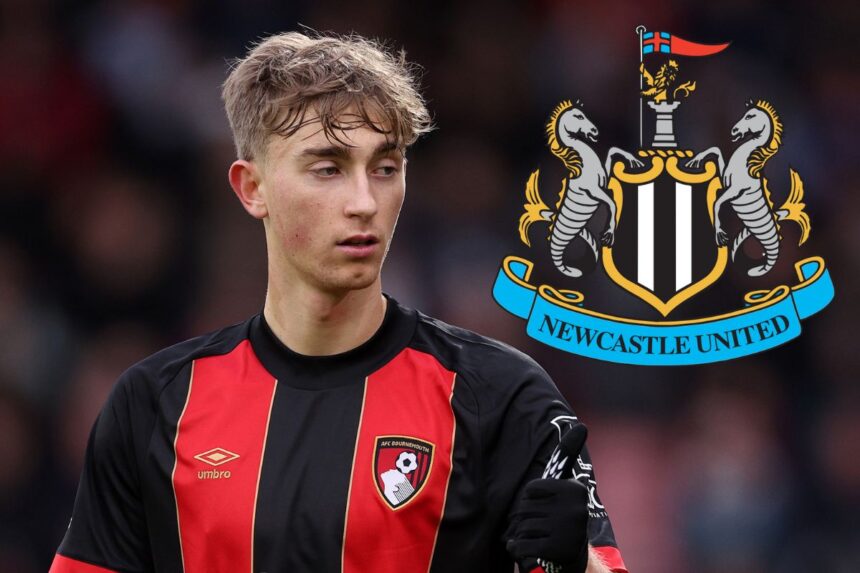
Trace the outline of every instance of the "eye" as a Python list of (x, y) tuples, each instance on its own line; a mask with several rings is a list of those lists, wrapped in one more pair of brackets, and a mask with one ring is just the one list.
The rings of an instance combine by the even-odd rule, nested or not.
[(385, 177), (390, 177), (394, 175), (398, 172), (398, 168), (393, 165), (385, 165), (377, 167), (374, 171), (374, 174), (379, 175)]
[(340, 171), (338, 167), (333, 165), (326, 165), (324, 166), (316, 167), (311, 170), (316, 176), (324, 178), (329, 178), (333, 177), (339, 173)]

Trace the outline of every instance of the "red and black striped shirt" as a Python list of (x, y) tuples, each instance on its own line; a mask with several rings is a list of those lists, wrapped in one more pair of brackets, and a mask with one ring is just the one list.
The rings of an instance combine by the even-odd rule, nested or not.
[[(130, 572), (375, 572), (494, 572), (514, 570), (502, 538), (514, 503), (526, 482), (540, 476), (558, 441), (558, 430), (550, 421), (572, 412), (546, 373), (531, 359), (507, 345), (446, 324), (389, 300), (383, 325), (369, 341), (346, 353), (313, 358), (292, 352), (275, 337), (261, 316), (163, 350), (124, 372), (93, 427), (72, 520), (52, 566), (51, 573)], [(590, 519), (590, 541), (615, 570), (624, 571), (607, 515), (602, 511)]]

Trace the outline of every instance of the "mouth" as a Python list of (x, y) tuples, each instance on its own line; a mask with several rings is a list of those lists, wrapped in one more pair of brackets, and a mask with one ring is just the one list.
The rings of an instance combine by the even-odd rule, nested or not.
[(374, 253), (380, 241), (376, 235), (370, 234), (355, 234), (341, 241), (337, 242), (337, 247), (341, 250), (352, 256), (359, 257), (365, 257)]
[(590, 141), (595, 142), (597, 142), (597, 133), (593, 132), (589, 132), (587, 135), (587, 137)]
[(337, 243), (340, 246), (366, 246), (379, 243), (379, 240), (374, 234), (357, 234), (351, 236), (344, 240)]

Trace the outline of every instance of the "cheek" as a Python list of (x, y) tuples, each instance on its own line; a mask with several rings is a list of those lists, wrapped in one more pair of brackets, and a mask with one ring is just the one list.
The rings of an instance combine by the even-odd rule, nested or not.
[(402, 209), (405, 197), (402, 194), (393, 209), (393, 211), (391, 214), (391, 222), (392, 228), (396, 224)]
[(299, 249), (307, 246), (310, 242), (310, 235), (309, 228), (301, 224), (297, 224), (288, 228), (284, 231), (283, 236), (285, 246), (291, 249)]
[(281, 244), (289, 250), (306, 250), (326, 239), (326, 223), (329, 215), (325, 209), (326, 205), (321, 201), (312, 199), (292, 200), (287, 204), (281, 205), (279, 210), (280, 216), (278, 224), (278, 232)]
[(397, 219), (403, 205), (405, 197), (405, 188), (402, 188), (391, 194), (384, 207), (387, 216), (392, 222)]
[(311, 239), (313, 235), (313, 226), (307, 218), (299, 217), (288, 217), (280, 221), (279, 226), (279, 234), (282, 244), (289, 249), (300, 249), (305, 247), (311, 243)]

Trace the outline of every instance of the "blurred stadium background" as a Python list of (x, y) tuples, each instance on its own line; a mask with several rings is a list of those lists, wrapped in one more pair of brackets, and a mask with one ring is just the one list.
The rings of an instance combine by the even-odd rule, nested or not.
[[(514, 344), (542, 362), (591, 429), (590, 443), (602, 492), (628, 565), (633, 573), (860, 571), (860, 404), (857, 294), (860, 290), (857, 40), (860, 6), (857, 2), (607, 2), (344, 2), (239, 0), (1, 0), (0, 5), (0, 419), (0, 572), (45, 572), (68, 522), (89, 428), (119, 372), (160, 347), (245, 318), (261, 308), (266, 277), (263, 230), (243, 212), (229, 190), (225, 172), (234, 155), (218, 92), (230, 59), (261, 35), (305, 26), (389, 39), (424, 68), (423, 84), (439, 129), (411, 151), (406, 206), (384, 276), (385, 289), (407, 305)], [(823, 254), (836, 283), (836, 301), (805, 324), (802, 338), (764, 355), (705, 367), (668, 369), (625, 367), (582, 359), (543, 347), (524, 336), (522, 324), (492, 303), (490, 288), (503, 255), (523, 252), (515, 234), (525, 180), (533, 168), (554, 162), (544, 148), (543, 122), (560, 99), (582, 98), (601, 131), (601, 151), (609, 145), (636, 146), (637, 24), (704, 42), (734, 41), (730, 50), (701, 69), (694, 142), (698, 149), (722, 140), (748, 97), (769, 97), (786, 123), (785, 145), (772, 166), (784, 178), (789, 162), (803, 175), (814, 232), (799, 254)]]

